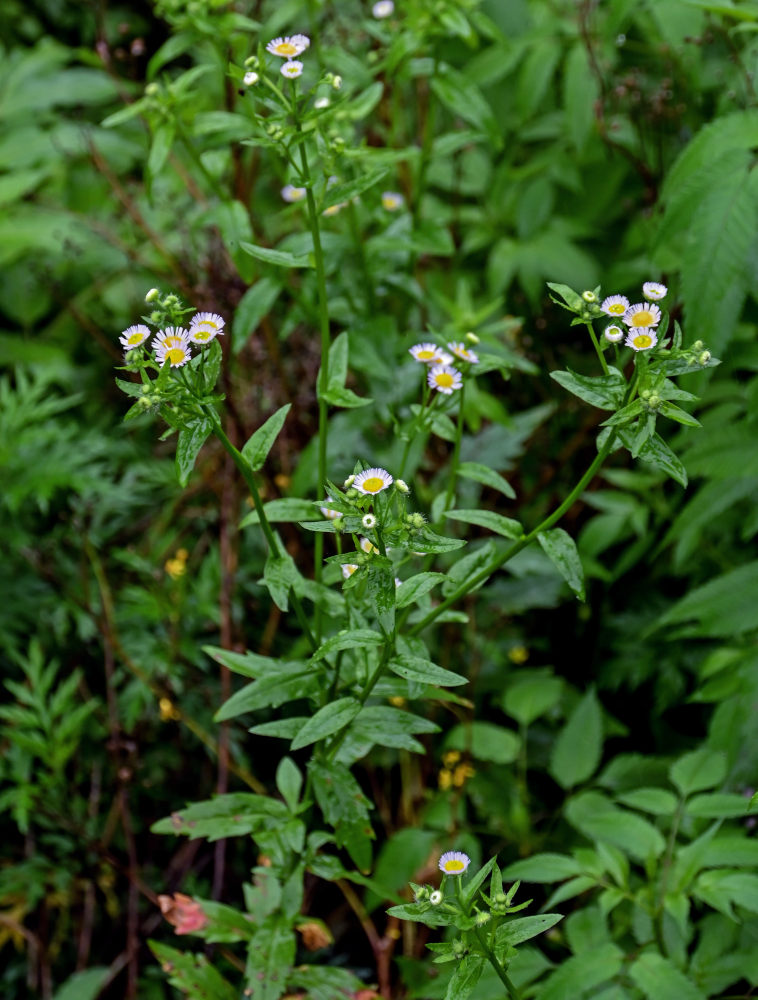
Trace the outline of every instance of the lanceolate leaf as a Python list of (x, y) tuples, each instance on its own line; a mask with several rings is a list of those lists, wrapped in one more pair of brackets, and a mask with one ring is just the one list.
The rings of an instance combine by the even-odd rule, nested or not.
[(255, 472), (262, 467), (275, 440), (282, 428), (287, 415), (291, 408), (291, 404), (285, 404), (267, 419), (264, 424), (253, 433), (242, 449), (242, 455)]
[(580, 600), (585, 599), (584, 573), (581, 561), (575, 543), (569, 534), (559, 527), (544, 532), (540, 532), (537, 537), (542, 548)]

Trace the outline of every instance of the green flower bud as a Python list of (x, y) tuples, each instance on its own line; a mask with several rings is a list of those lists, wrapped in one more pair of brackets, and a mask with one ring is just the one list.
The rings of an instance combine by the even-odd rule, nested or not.
[(584, 301), (588, 303), (594, 303), (598, 301), (597, 296), (593, 291), (589, 290), (585, 290), (582, 294)]
[(711, 358), (711, 351), (705, 350), (699, 355), (698, 360), (699, 364), (703, 365), (703, 366), (707, 365)]
[(150, 303), (156, 301), (159, 297), (160, 293), (157, 288), (152, 288), (145, 294), (145, 302)]

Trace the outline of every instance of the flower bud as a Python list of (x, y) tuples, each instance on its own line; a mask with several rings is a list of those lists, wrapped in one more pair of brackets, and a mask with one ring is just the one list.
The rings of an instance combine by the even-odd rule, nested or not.
[(489, 922), (491, 918), (491, 914), (487, 911), (477, 912), (475, 916), (475, 921), (476, 925), (480, 927), (485, 925)]
[(246, 69), (257, 69), (259, 64), (258, 58), (254, 55), (245, 58), (244, 65)]
[(438, 890), (434, 890), (429, 897), (429, 902), (433, 905), (438, 905), (442, 902), (443, 896), (442, 892)]
[(476, 345), (476, 344), (480, 343), (480, 339), (474, 332), (470, 331), (465, 334), (465, 340), (472, 344)]
[(162, 313), (158, 311), (151, 312), (150, 319), (151, 323), (156, 324), (160, 324), (162, 317)]
[(405, 494), (409, 493), (410, 489), (405, 481), (401, 479), (395, 479), (395, 488), (400, 492)]
[(160, 293), (158, 289), (153, 287), (146, 293), (145, 298), (145, 303), (151, 303), (155, 301), (159, 298)]
[(247, 86), (251, 86), (256, 84), (259, 80), (259, 74), (254, 71), (249, 71), (244, 74), (243, 83)]
[(703, 366), (707, 365), (711, 358), (711, 351), (705, 350), (699, 355), (698, 360), (699, 364), (703, 365)]
[(582, 297), (586, 303), (594, 303), (598, 301), (597, 296), (594, 291), (588, 290), (582, 291)]
[(337, 90), (341, 89), (343, 81), (341, 75), (333, 75), (331, 82), (333, 89)]
[(160, 89), (159, 85), (155, 82), (150, 82), (145, 88), (145, 95), (150, 97), (155, 96), (159, 93)]
[(346, 490), (352, 485), (356, 477), (354, 473), (346, 478), (343, 485)]
[(692, 345), (692, 350), (696, 352), (702, 351), (705, 346), (703, 340), (696, 340)]

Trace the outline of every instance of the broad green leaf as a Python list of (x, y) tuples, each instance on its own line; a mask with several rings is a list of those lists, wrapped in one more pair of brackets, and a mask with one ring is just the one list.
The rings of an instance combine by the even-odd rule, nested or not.
[(695, 418), (685, 411), (666, 400), (662, 400), (658, 409), (659, 414), (686, 426), (697, 427), (701, 426), (700, 422)]
[(362, 710), (356, 719), (351, 731), (359, 741), (364, 737), (374, 743), (391, 748), (404, 749), (414, 752), (424, 752), (424, 746), (411, 734), (437, 732), (440, 728), (437, 724), (412, 713), (389, 706), (371, 706)]
[(370, 841), (374, 836), (369, 820), (368, 812), (369, 804), (356, 780), (346, 767), (339, 763), (312, 760), (309, 765), (313, 781), (314, 794), (326, 821), (334, 828), (338, 844), (345, 847), (361, 871), (369, 870), (371, 862), (371, 850)]
[(109, 967), (94, 967), (74, 974), (54, 993), (53, 1000), (96, 1000), (110, 973)]
[(263, 677), (243, 687), (228, 699), (214, 716), (215, 721), (221, 722), (244, 713), (267, 707), (275, 708), (286, 702), (315, 694), (319, 689), (323, 681), (319, 674), (310, 667), (303, 668), (300, 664), (295, 663), (291, 664), (283, 663), (280, 673)]
[(616, 797), (621, 804), (637, 810), (655, 815), (668, 815), (673, 816), (677, 806), (677, 797), (667, 789), (652, 787), (648, 788), (644, 787), (620, 794)]
[(548, 913), (520, 918), (510, 919), (496, 930), (496, 949), (501, 949), (506, 945), (515, 946), (548, 930), (564, 918), (561, 914)]
[[(286, 497), (272, 500), (264, 505), (264, 513), (269, 523), (284, 523), (299, 522), (312, 516), (314, 508), (312, 502), (303, 499)], [(261, 523), (257, 511), (253, 510), (243, 518), (240, 524), (240, 528)]]
[(586, 306), (586, 304), (579, 293), (567, 285), (559, 283), (546, 282), (548, 288), (555, 292), (572, 311), (577, 312), (582, 312)]
[(639, 861), (646, 861), (651, 857), (658, 857), (665, 851), (666, 841), (658, 829), (638, 814), (618, 808), (599, 792), (584, 792), (569, 800), (565, 808), (565, 816), (572, 825), (590, 839), (608, 841)]
[(683, 796), (687, 796), (695, 792), (715, 787), (725, 780), (727, 772), (727, 761), (725, 755), (704, 747), (686, 754), (675, 762), (671, 767), (669, 773), (671, 780)]
[(623, 951), (611, 943), (602, 945), (591, 951), (563, 960), (560, 966), (544, 981), (539, 994), (540, 1000), (578, 1000), (591, 992), (597, 994), (596, 987), (614, 978), (622, 968), (624, 959)]
[(414, 550), (426, 553), (437, 553), (451, 551), (462, 547), (467, 543), (463, 540), (446, 537), (438, 534), (426, 525), (424, 528), (420, 529), (411, 536), (411, 545)]
[(594, 690), (590, 689), (577, 705), (557, 739), (552, 750), (549, 769), (550, 773), (565, 790), (586, 781), (595, 771), (601, 758), (603, 733), (601, 709)]
[(487, 963), (487, 959), (479, 955), (468, 955), (458, 963), (448, 984), (444, 1000), (468, 1000), (471, 994), (479, 981)]
[(181, 486), (186, 486), (198, 455), (205, 441), (211, 432), (212, 425), (209, 419), (201, 418), (193, 421), (181, 429), (177, 440), (176, 463), (178, 478)]
[(496, 119), (490, 106), (476, 85), (462, 73), (447, 67), (444, 74), (439, 73), (431, 78), (431, 86), (436, 97), (454, 113), (470, 124), (480, 129), (489, 136), (492, 142), (498, 146), (502, 143), (501, 132)]
[(668, 633), (673, 638), (685, 635), (700, 637), (724, 637), (731, 639), (753, 631), (758, 625), (758, 603), (755, 599), (758, 586), (758, 561), (751, 561), (714, 578), (691, 591), (673, 605), (658, 621), (658, 628), (677, 626)]
[(684, 487), (688, 486), (688, 477), (684, 465), (662, 438), (656, 433), (646, 441), (639, 451), (639, 456), (643, 461), (660, 469)]
[(291, 407), (289, 403), (281, 407), (264, 422), (251, 436), (242, 449), (242, 455), (252, 470), (257, 471), (262, 467), (276, 438), (281, 430)]
[(523, 536), (523, 529), (520, 523), (497, 513), (483, 509), (468, 509), (446, 511), (445, 516), (454, 520), (476, 525), (487, 529), (499, 535), (512, 539), (517, 539)]
[(660, 955), (653, 952), (647, 952), (639, 957), (629, 969), (629, 975), (648, 1000), (706, 1000), (705, 996), (672, 962)]
[(229, 983), (204, 956), (181, 952), (164, 944), (149, 940), (149, 947), (166, 973), (170, 984), (189, 997), (211, 997), (215, 1000), (237, 1000), (239, 991)]
[(498, 764), (508, 764), (517, 759), (521, 744), (520, 739), (517, 734), (510, 730), (492, 723), (475, 721), (469, 724), (460, 724), (451, 729), (445, 741), (445, 749), (469, 752), (475, 759), (491, 761)]
[(230, 793), (202, 802), (190, 804), (176, 811), (170, 816), (151, 825), (151, 832), (159, 834), (186, 835), (192, 839), (203, 838), (213, 841), (229, 837), (247, 835), (254, 831), (273, 827), (288, 815), (286, 806), (277, 799), (250, 793)]
[(579, 375), (571, 371), (553, 371), (549, 375), (564, 388), (586, 402), (603, 409), (616, 409), (621, 405), (626, 387), (626, 381), (621, 373), (612, 368), (612, 373), (608, 375), (590, 377)]
[(586, 45), (578, 41), (570, 50), (565, 60), (563, 72), (563, 98), (567, 131), (572, 143), (577, 151), (581, 152), (585, 145), (595, 124), (595, 105), (598, 95), (598, 81), (590, 65)]
[(400, 676), (412, 681), (441, 686), (455, 686), (468, 683), (468, 678), (440, 667), (432, 662), (419, 657), (401, 655), (389, 661), (389, 669)]
[(291, 812), (295, 812), (297, 807), (303, 782), (302, 775), (298, 767), (290, 757), (285, 756), (280, 760), (276, 773), (276, 785)]
[(280, 553), (269, 550), (264, 567), (263, 582), (268, 589), (272, 599), (278, 608), (283, 611), (287, 611), (289, 606), (289, 592), (299, 579), (299, 573), (291, 556), (283, 549), (280, 542)]
[(502, 700), (503, 709), (525, 727), (531, 725), (536, 719), (550, 711), (560, 700), (563, 690), (563, 681), (559, 678), (543, 675), (522, 678), (508, 688)]
[(322, 205), (323, 209), (351, 200), (367, 191), (385, 177), (388, 172), (388, 168), (371, 171), (353, 180), (342, 183), (338, 183), (328, 187), (325, 193)]
[(502, 476), (485, 465), (473, 462), (462, 462), (457, 469), (457, 475), (480, 483), (498, 491), (510, 498), (515, 498), (516, 494), (512, 487)]
[(365, 406), (370, 404), (374, 401), (368, 397), (360, 397), (352, 390), (343, 386), (332, 386), (326, 388), (319, 398), (333, 406), (344, 408), (356, 408)]
[(585, 600), (584, 570), (574, 541), (568, 533), (560, 528), (554, 528), (537, 534), (537, 538), (543, 550), (580, 600)]
[(396, 608), (402, 608), (408, 606), (421, 598), (435, 586), (446, 578), (445, 574), (433, 572), (424, 572), (415, 575), (402, 583), (397, 589), (396, 596)]
[(235, 353), (240, 351), (260, 324), (264, 317), (268, 314), (282, 290), (283, 286), (279, 281), (272, 277), (264, 276), (246, 291), (236, 308), (232, 326), (232, 345)]
[(159, 174), (167, 159), (173, 145), (175, 134), (175, 127), (173, 122), (167, 122), (159, 125), (152, 136), (151, 146), (146, 165), (147, 173), (152, 179)]
[(503, 877), (507, 880), (521, 880), (532, 883), (545, 883), (554, 882), (580, 875), (581, 869), (577, 861), (570, 856), (553, 853), (540, 853), (526, 859), (515, 862), (508, 866), (503, 872)]
[(264, 262), (287, 268), (307, 268), (312, 266), (310, 255), (295, 255), (291, 253), (267, 248), (242, 241), (239, 246), (243, 251)]
[(245, 994), (252, 1000), (278, 1000), (283, 994), (289, 971), (294, 964), (296, 951), (295, 935), (289, 920), (282, 916), (273, 915), (266, 918), (248, 945), (245, 975)]
[(366, 645), (382, 645), (386, 640), (381, 633), (368, 629), (354, 629), (352, 630), (344, 630), (326, 640), (314, 653), (312, 659), (317, 660), (325, 658), (332, 653), (343, 649), (360, 648)]
[(319, 710), (303, 727), (293, 741), (291, 747), (293, 751), (309, 745), (335, 733), (347, 726), (358, 714), (361, 709), (361, 704), (357, 699), (350, 697), (345, 697), (329, 703)]

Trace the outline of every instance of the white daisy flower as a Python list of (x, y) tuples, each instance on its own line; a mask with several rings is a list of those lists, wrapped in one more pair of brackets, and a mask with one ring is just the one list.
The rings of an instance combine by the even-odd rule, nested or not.
[(622, 317), (630, 306), (629, 300), (625, 296), (616, 294), (605, 298), (600, 306), (601, 310), (609, 316)]
[(282, 65), (280, 70), (281, 74), (290, 79), (294, 79), (302, 75), (303, 69), (303, 63), (298, 60), (289, 60)]
[(167, 361), (171, 367), (183, 367), (190, 359), (191, 355), (189, 339), (187, 331), (177, 328), (168, 328), (164, 333), (163, 337), (156, 338), (154, 342), (156, 363), (161, 369)]
[(310, 39), (301, 33), (296, 35), (284, 37), (279, 37), (269, 42), (266, 46), (266, 50), (271, 54), (290, 60), (304, 52), (310, 46)]
[(281, 196), (283, 200), (289, 203), (295, 203), (303, 200), (306, 196), (306, 188), (294, 186), (290, 184), (286, 184), (281, 190)]
[(433, 905), (438, 905), (442, 902), (443, 896), (442, 892), (438, 890), (431, 891), (429, 898), (429, 902)]
[(322, 213), (323, 216), (328, 217), (334, 216), (340, 212), (342, 208), (344, 208), (347, 203), (343, 202), (327, 207)]
[(358, 565), (354, 564), (341, 564), (341, 571), (344, 579), (348, 579), (359, 569)]
[(631, 328), (638, 329), (644, 329), (657, 326), (661, 318), (661, 311), (656, 305), (645, 303), (638, 303), (629, 307), (623, 316), (623, 322)]
[(650, 301), (657, 301), (665, 297), (668, 290), (665, 285), (652, 281), (643, 283), (643, 294), (646, 299)]
[(353, 482), (352, 486), (360, 492), (369, 495), (375, 495), (387, 488), (394, 482), (393, 478), (386, 470), (379, 468), (371, 468), (357, 474)]
[(383, 19), (391, 16), (394, 12), (394, 4), (393, 0), (379, 0), (372, 6), (372, 13), (375, 19)]
[(449, 395), (455, 390), (460, 389), (463, 385), (461, 374), (458, 370), (448, 365), (435, 365), (430, 370), (427, 377), (427, 380), (430, 387), (444, 394)]
[(476, 364), (480, 362), (478, 356), (475, 352), (469, 350), (463, 342), (452, 342), (447, 344), (447, 346), (452, 353), (457, 357), (462, 360), (472, 364)]
[(150, 335), (151, 331), (145, 324), (138, 324), (131, 326), (124, 330), (119, 339), (122, 346), (128, 351), (142, 344)]
[(314, 108), (318, 110), (324, 109), (330, 105), (330, 101), (328, 97), (318, 97), (314, 102)]
[(625, 332), (623, 328), (616, 324), (611, 324), (604, 329), (604, 336), (606, 340), (612, 343), (618, 342), (624, 338)]
[(657, 345), (657, 335), (654, 329), (649, 328), (637, 332), (629, 331), (625, 341), (625, 345), (637, 351), (649, 350)]
[(223, 331), (225, 326), (225, 321), (220, 315), (211, 313), (197, 313), (191, 321), (189, 331), (189, 339), (195, 343), (207, 343), (213, 340), (217, 335), (223, 335)]
[(249, 71), (245, 73), (243, 79), (243, 83), (247, 86), (251, 86), (257, 84), (260, 78), (258, 73), (253, 71)]
[(396, 211), (402, 208), (404, 204), (404, 199), (401, 193), (386, 191), (382, 193), (381, 200), (383, 208), (388, 211)]
[(445, 853), (440, 857), (438, 865), (439, 869), (444, 873), (450, 875), (462, 875), (467, 869), (470, 863), (470, 859), (465, 853), (457, 851), (450, 851)]
[(415, 360), (429, 364), (448, 364), (452, 363), (452, 357), (433, 343), (429, 342), (424, 342), (409, 348), (409, 351)]
[(379, 549), (369, 539), (364, 537), (365, 538), (361, 538), (359, 545), (360, 549), (365, 553), (369, 555), (374, 554), (379, 554)]
[(363, 516), (362, 521), (362, 525), (365, 530), (369, 530), (375, 527), (377, 520), (374, 514), (368, 513)]

